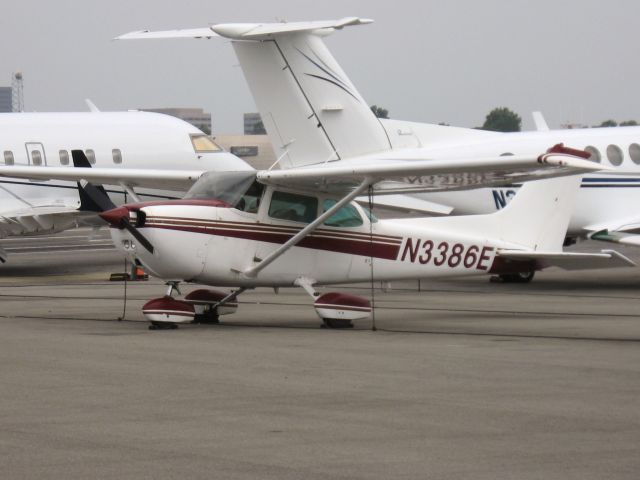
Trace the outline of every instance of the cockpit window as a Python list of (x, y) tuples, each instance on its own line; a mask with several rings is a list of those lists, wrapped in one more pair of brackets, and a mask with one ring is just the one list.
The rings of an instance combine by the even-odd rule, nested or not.
[(318, 202), (317, 198), (308, 196), (285, 192), (274, 191), (270, 202), (268, 215), (273, 218), (308, 223), (312, 222), (317, 217), (317, 212)]
[(256, 181), (254, 181), (249, 188), (234, 206), (237, 209), (249, 213), (257, 213), (260, 205), (260, 201), (264, 192), (264, 185)]
[(212, 199), (221, 200), (232, 206), (237, 206), (244, 196), (250, 192), (256, 179), (256, 171), (224, 172), (212, 172), (214, 171), (203, 174), (187, 193), (184, 198), (187, 199)]
[(203, 134), (191, 134), (191, 141), (195, 151), (197, 153), (218, 152), (222, 150), (213, 140), (210, 136)]

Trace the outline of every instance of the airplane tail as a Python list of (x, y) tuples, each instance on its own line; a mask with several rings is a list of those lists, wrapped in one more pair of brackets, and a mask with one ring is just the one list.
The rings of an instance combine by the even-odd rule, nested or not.
[(501, 210), (491, 214), (433, 218), (425, 219), (429, 226), (463, 235), (472, 232), (477, 235), (481, 235), (489, 239), (500, 240), (517, 248), (543, 252), (561, 252), (582, 176), (576, 175), (565, 177), (526, 182), (507, 206)]
[(295, 167), (328, 162), (392, 149), (385, 129), (325, 45), (322, 38), (336, 30), (348, 26), (366, 24), (372, 21), (350, 17), (332, 21), (262, 24), (228, 24), (214, 25), (207, 29), (178, 30), (163, 32), (133, 32), (117, 38), (122, 39), (167, 38), (208, 38), (219, 36), (230, 38), (260, 113), (270, 141), (282, 167)]
[(275, 35), (273, 40), (261, 42), (234, 41), (233, 46), (251, 90), (270, 140), (283, 166), (290, 167), (327, 162), (390, 149), (390, 143), (383, 126), (331, 54), (320, 37), (314, 32)]
[(576, 198), (582, 179), (582, 175), (575, 175), (566, 177), (528, 182), (523, 185), (510, 203), (504, 208), (494, 214), (493, 228), (504, 241), (525, 246), (537, 251), (561, 251), (574, 207)]

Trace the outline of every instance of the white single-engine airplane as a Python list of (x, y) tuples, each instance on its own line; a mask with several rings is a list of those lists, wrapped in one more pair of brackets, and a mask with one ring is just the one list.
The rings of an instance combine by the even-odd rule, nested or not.
[[(6, 172), (0, 180), (0, 237), (46, 234), (55, 233), (80, 224), (103, 225), (102, 221), (96, 216), (87, 212), (75, 182), (49, 180), (39, 181), (12, 177), (11, 169), (50, 167), (72, 171), (80, 159), (87, 165), (99, 168), (108, 167), (114, 170), (174, 170), (178, 171), (227, 170), (239, 170), (250, 167), (241, 159), (224, 151), (199, 129), (177, 118), (155, 113), (133, 111), (125, 112), (99, 112), (92, 106), (92, 112), (64, 113), (0, 113), (0, 165)], [(127, 199), (138, 198), (146, 200), (180, 198), (191, 184), (175, 185), (154, 182), (134, 192), (127, 182), (116, 181), (106, 190), (113, 202), (120, 204)], [(0, 248), (0, 262), (6, 261), (8, 255)]]
[[(418, 177), (423, 190), (441, 190), (494, 182), (507, 178), (531, 178), (589, 171), (599, 167), (558, 146), (537, 159), (521, 157), (441, 161), (400, 161), (397, 156), (375, 155), (314, 167), (303, 167), (273, 171), (204, 174), (183, 200), (123, 205), (100, 215), (111, 224), (114, 244), (140, 261), (148, 272), (170, 282), (168, 295), (149, 301), (142, 309), (154, 328), (174, 328), (179, 323), (208, 320), (217, 321), (218, 315), (235, 312), (237, 295), (250, 287), (302, 287), (313, 297), (315, 310), (328, 327), (349, 326), (352, 320), (367, 317), (372, 309), (368, 299), (337, 292), (317, 294), (314, 286), (339, 283), (518, 272), (525, 268), (534, 270), (553, 265), (569, 269), (633, 266), (633, 262), (613, 251), (590, 254), (561, 252), (580, 176), (527, 183), (505, 210), (488, 215), (392, 220), (378, 220), (352, 200), (361, 194), (377, 195), (379, 182), (393, 180), (398, 189), (405, 178)], [(175, 285), (182, 280), (200, 284), (239, 288), (231, 293), (200, 289), (179, 300), (171, 296)], [(406, 187), (415, 190), (415, 181)]]
[[(568, 231), (567, 244), (586, 237), (612, 242), (640, 245), (640, 215), (637, 206), (640, 201), (640, 127), (603, 128), (550, 131), (540, 114), (535, 118), (538, 131), (507, 134), (394, 120), (377, 120), (359, 93), (324, 44), (321, 38), (343, 27), (365, 24), (371, 21), (352, 17), (339, 20), (301, 23), (216, 25), (205, 28), (154, 32), (142, 31), (121, 35), (118, 39), (210, 38), (218, 36), (230, 38), (281, 166), (286, 167), (321, 163), (376, 152), (418, 148), (422, 157), (441, 160), (457, 158), (483, 158), (514, 155), (535, 156), (552, 145), (562, 143), (590, 152), (590, 160), (614, 167), (605, 174), (588, 175), (584, 177)], [(407, 196), (378, 196), (375, 204), (436, 215), (486, 213), (503, 207), (518, 187), (509, 186), (504, 188)], [(513, 280), (531, 280), (532, 272), (504, 277)]]

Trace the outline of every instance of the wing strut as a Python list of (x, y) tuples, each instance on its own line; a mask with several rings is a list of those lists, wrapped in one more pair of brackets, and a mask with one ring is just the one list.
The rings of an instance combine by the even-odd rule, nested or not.
[(270, 254), (259, 263), (243, 272), (246, 277), (254, 277), (262, 270), (283, 254), (289, 249), (294, 246), (302, 240), (341, 208), (354, 199), (367, 189), (372, 180), (367, 176), (357, 188), (344, 197), (312, 222), (291, 238), (281, 246)]

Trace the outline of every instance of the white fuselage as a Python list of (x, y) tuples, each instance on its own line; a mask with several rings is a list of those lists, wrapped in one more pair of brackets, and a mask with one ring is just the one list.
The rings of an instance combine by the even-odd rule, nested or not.
[[(397, 134), (391, 137), (396, 146), (422, 146), (427, 157), (437, 159), (484, 157), (503, 155), (538, 155), (559, 142), (569, 147), (579, 149), (597, 150), (600, 163), (610, 169), (599, 173), (586, 175), (583, 180), (567, 234), (576, 236), (586, 233), (585, 228), (594, 225), (609, 224), (616, 219), (625, 219), (640, 216), (640, 127), (601, 128), (507, 133), (481, 132), (474, 130), (393, 121), (385, 122), (386, 130)], [(423, 199), (453, 207), (455, 215), (489, 213), (503, 208), (514, 196), (519, 186), (514, 186), (439, 193), (417, 194)], [(404, 127), (404, 135), (399, 133)]]
[(202, 284), (222, 286), (291, 286), (301, 277), (312, 279), (314, 284), (326, 284), (415, 278), (506, 273), (536, 269), (530, 262), (503, 265), (495, 255), (499, 249), (523, 249), (523, 246), (455, 225), (446, 218), (369, 221), (361, 207), (352, 203), (362, 222), (360, 226), (344, 227), (323, 225), (285, 253), (254, 277), (243, 274), (275, 250), (304, 227), (303, 223), (272, 218), (268, 212), (268, 195), (257, 213), (249, 213), (233, 208), (200, 201), (144, 206), (140, 210), (144, 212), (145, 222), (139, 231), (154, 247), (153, 253), (140, 246), (125, 229), (110, 228), (115, 246), (140, 260), (150, 274), (166, 280), (184, 280)]
[[(0, 165), (35, 165), (73, 168), (72, 150), (83, 150), (95, 168), (132, 168), (196, 170), (237, 170), (248, 167), (244, 161), (224, 151), (196, 151), (191, 137), (203, 135), (201, 131), (186, 122), (170, 116), (154, 113), (132, 111), (128, 112), (46, 113), (12, 113), (0, 114)], [(35, 208), (78, 208), (80, 203), (76, 182), (54, 181), (31, 181), (22, 179), (2, 178), (0, 182), (0, 216), (23, 215)], [(142, 189), (138, 193), (146, 200), (179, 198), (183, 192)], [(50, 232), (42, 229), (8, 229), (0, 225), (0, 237), (8, 235)], [(119, 186), (105, 186), (113, 202), (119, 204), (125, 201), (124, 189)]]

